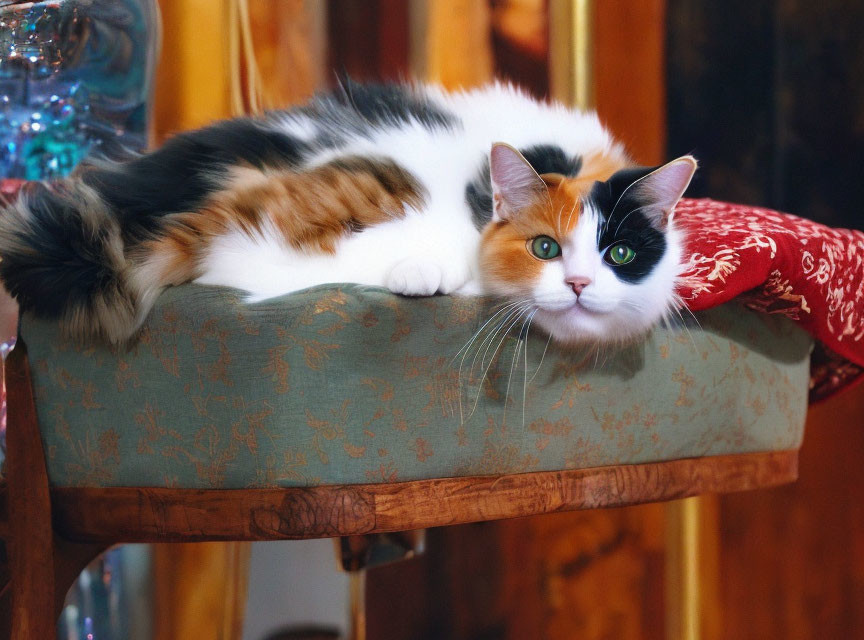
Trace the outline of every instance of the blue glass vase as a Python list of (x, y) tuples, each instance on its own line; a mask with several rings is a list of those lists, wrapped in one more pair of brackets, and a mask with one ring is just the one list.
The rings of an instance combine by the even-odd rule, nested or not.
[(151, 90), (159, 38), (159, 16), (155, 0), (55, 0), (25, 3), (0, 0), (0, 177), (34, 180), (66, 176), (89, 153), (108, 151), (115, 145), (137, 150), (146, 148)]

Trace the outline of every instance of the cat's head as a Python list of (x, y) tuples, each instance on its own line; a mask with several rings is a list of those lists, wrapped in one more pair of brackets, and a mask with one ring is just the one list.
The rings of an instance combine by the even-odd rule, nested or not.
[(687, 187), (698, 165), (689, 155), (657, 168), (628, 168), (617, 171), (603, 181), (569, 178), (556, 174), (539, 175), (516, 149), (504, 144), (494, 144), (490, 159), (494, 209), (492, 221), (484, 228), (480, 252), (481, 275), (485, 290), (537, 309), (533, 320), (560, 343), (624, 343), (647, 332), (676, 306), (676, 282), (681, 269), (681, 239), (672, 222), (672, 211)]

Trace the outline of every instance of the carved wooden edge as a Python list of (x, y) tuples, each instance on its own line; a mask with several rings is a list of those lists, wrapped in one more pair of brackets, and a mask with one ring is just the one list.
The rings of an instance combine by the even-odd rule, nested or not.
[(575, 470), (411, 481), (400, 483), (241, 490), (205, 490), (153, 488), (54, 488), (51, 493), (55, 528), (63, 537), (80, 542), (192, 542), (196, 541), (305, 539), (397, 531), (518, 517), (569, 510), (601, 508), (676, 499), (704, 493), (743, 491), (791, 482), (797, 478), (797, 450), (717, 456)]

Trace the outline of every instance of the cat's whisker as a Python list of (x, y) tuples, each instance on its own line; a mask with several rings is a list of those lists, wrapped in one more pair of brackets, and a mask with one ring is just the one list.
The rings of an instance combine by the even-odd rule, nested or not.
[[(473, 415), (477, 408), (482, 391), (482, 387), (497, 353), (510, 331), (521, 319), (523, 314), (527, 312), (528, 308), (522, 308), (516, 317), (503, 332), (503, 336), (496, 346), (493, 352), (488, 364), (485, 368), (478, 384), (478, 391), (475, 398), (475, 402), (471, 412), (468, 417), (469, 420)], [(506, 410), (506, 394), (505, 396), (505, 412)], [(483, 365), (483, 360), (481, 360), (481, 368)], [(484, 358), (485, 361), (485, 353)]]
[[(644, 205), (636, 208), (627, 213), (621, 220), (616, 228), (615, 234), (617, 237), (618, 231), (619, 233), (621, 227), (626, 220), (631, 214), (643, 209), (647, 208), (653, 205), (649, 204), (648, 205)], [(611, 221), (611, 214), (610, 219)]]
[(504, 331), (502, 339), (493, 351), (490, 358), (487, 366), (486, 357), (489, 353), (491, 345), (498, 333), (494, 334), (492, 339), (488, 345), (480, 362), (481, 369), (486, 367), (487, 371), (489, 366), (494, 358), (501, 343), (506, 337), (512, 329), (518, 322), (522, 315), (527, 309), (529, 305), (523, 305), (513, 312), (502, 325), (512, 320), (509, 326)]
[(480, 368), (483, 369), (486, 356), (491, 345), (494, 341), (499, 332), (510, 320), (521, 312), (524, 305), (520, 305), (509, 310), (500, 321), (493, 331), (489, 333), (480, 345), (474, 356), (469, 373), (469, 378), (473, 375), (474, 367), (482, 349), (485, 345), (486, 348), (480, 360)]
[(513, 372), (515, 367), (515, 364), (521, 351), (522, 342), (517, 337), (517, 342), (514, 350), (514, 354), (511, 363), (510, 371), (508, 377), (508, 382), (505, 390), (505, 394), (503, 404), (502, 424), (506, 424), (507, 405), (509, 397), (509, 392), (511, 385)]
[[(679, 309), (673, 307), (672, 311), (677, 314), (681, 322), (681, 326), (687, 334), (695, 352), (698, 353), (699, 350), (693, 337)], [(701, 331), (701, 325), (700, 328)]]
[[(462, 354), (467, 351), (480, 334), (493, 320), (507, 309), (517, 305), (521, 302), (515, 301), (506, 304), (487, 319), (484, 323), (462, 347), (453, 357), (448, 366), (452, 366), (456, 359)], [(463, 356), (463, 363), (464, 361), (464, 354)]]
[[(507, 386), (505, 392), (503, 408), (503, 420), (506, 422), (507, 403), (509, 398), (509, 393), (511, 386), (514, 369), (522, 350), (523, 344), (527, 342), (524, 336), (525, 327), (537, 310), (533, 310), (523, 321), (517, 336), (517, 343), (515, 347), (510, 369)], [(524, 410), (523, 412), (523, 422), (524, 420)]]
[(528, 342), (530, 334), (530, 330), (533, 319), (538, 310), (536, 308), (530, 315), (524, 337), (524, 365), (523, 388), (522, 426), (524, 430), (527, 398), (528, 374)]
[[(469, 370), (467, 378), (469, 382), (473, 379), (473, 374), (476, 363), (481, 351), (486, 344), (486, 350), (481, 361), (481, 370), (486, 356), (485, 355), (495, 338), (501, 330), (510, 320), (513, 316), (519, 312), (519, 307), (508, 310), (499, 322), (484, 338), (478, 347), (476, 351)], [(460, 364), (460, 384), (461, 378), (462, 367)], [(467, 351), (465, 355), (467, 356)], [(481, 387), (482, 389), (482, 380)]]
[(601, 371), (606, 366), (609, 356), (609, 352), (607, 349), (604, 353), (603, 361), (600, 366)]
[(552, 335), (550, 334), (547, 340), (546, 344), (542, 353), (540, 361), (538, 364), (537, 368), (529, 381), (529, 385), (534, 380), (539, 372), (545, 358), (548, 348), (549, 344), (551, 343)]
[[(493, 355), (485, 369), (483, 367), (483, 362), (485, 361), (486, 353), (484, 353), (481, 363), (482, 374), (477, 384), (477, 391), (471, 411), (468, 416), (469, 420), (475, 412), (478, 405), (480, 396), (483, 391), (483, 385), (494, 358), (494, 351)], [(519, 316), (517, 315), (515, 320), (505, 329), (502, 327), (513, 317), (512, 313), (508, 318), (496, 327), (495, 332), (491, 334), (489, 343), (486, 348), (487, 353), (498, 334), (503, 330), (505, 338), (509, 331), (518, 321)], [(473, 362), (472, 367), (469, 373), (469, 378), (473, 376)], [(496, 353), (500, 344), (496, 348)]]
[(509, 303), (503, 303), (503, 306), (490, 317), (473, 335), (452, 359), (448, 366), (452, 366), (456, 359), (462, 354), (459, 369), (457, 376), (457, 391), (459, 399), (460, 419), (460, 423), (464, 422), (462, 402), (462, 377), (465, 359), (470, 351), (471, 346), (475, 343), (477, 339), (488, 325), (501, 315), (506, 313), (526, 301), (513, 301)]
[[(519, 308), (508, 311), (499, 323), (484, 339), (477, 350), (468, 373), (468, 381), (473, 380), (473, 374), (477, 359), (484, 345), (487, 345), (481, 363), (481, 370), (483, 367), (483, 363), (486, 354), (495, 338), (506, 324), (519, 312)], [(482, 390), (483, 378), (481, 378), (478, 387), (478, 397)], [(473, 415), (473, 408), (470, 415)], [(461, 394), (460, 401), (461, 403)], [(475, 406), (476, 409), (476, 401)]]
[(560, 240), (562, 236), (561, 221), (564, 209), (563, 203), (558, 209), (556, 216), (555, 214), (556, 228), (556, 232), (558, 236), (559, 240)]
[(672, 325), (670, 315), (672, 314), (671, 310), (662, 315), (660, 321), (662, 325), (668, 332), (672, 332), (674, 329)]
[(645, 311), (646, 308), (645, 305), (640, 304), (637, 302), (629, 299), (625, 299), (621, 301), (622, 306), (628, 307), (640, 312)]
[[(460, 351), (462, 356), (457, 377), (458, 383), (460, 403), (460, 417), (462, 417), (462, 408), (461, 404), (463, 375), (465, 360), (470, 352), (470, 348), (474, 345), (481, 334), (495, 319), (501, 316), (499, 323), (492, 329), (488, 331), (487, 335), (483, 338), (476, 351), (468, 375), (468, 381), (470, 382), (477, 359), (484, 345), (493, 341), (495, 336), (498, 332), (518, 310), (519, 305), (523, 305), (526, 301), (514, 301), (506, 304), (491, 317), (484, 324), (472, 337)], [(453, 361), (450, 364), (452, 367)]]
[[(700, 330), (702, 329), (701, 324), (695, 314), (685, 305), (681, 305), (681, 306), (675, 309), (678, 313), (680, 317), (682, 309), (687, 312), (692, 319)], [(682, 319), (683, 321), (683, 316)]]
[(569, 230), (570, 226), (570, 223), (579, 203), (578, 202), (574, 202), (573, 206), (571, 209), (566, 225), (565, 229)]

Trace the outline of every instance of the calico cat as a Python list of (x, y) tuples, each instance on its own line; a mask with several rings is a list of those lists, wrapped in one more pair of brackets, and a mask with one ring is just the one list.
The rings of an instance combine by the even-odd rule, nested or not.
[(345, 83), (336, 91), (318, 96), (305, 106), (260, 117), (230, 120), (177, 136), (152, 153), (121, 162), (89, 163), (68, 179), (48, 184), (31, 184), (18, 202), (0, 213), (0, 278), (25, 311), (59, 320), (71, 334), (119, 343), (134, 335), (164, 287), (190, 282), (241, 288), (253, 302), (325, 283), (349, 282), (386, 287), (394, 293), (417, 296), (440, 294), (501, 296), (515, 308), (532, 311), (536, 323), (560, 342), (618, 342), (643, 334), (676, 306), (675, 285), (681, 266), (681, 240), (671, 217), (697, 166), (690, 156), (657, 168), (636, 168), (594, 115), (536, 101), (510, 86), (500, 84), (451, 95), (433, 86), (397, 85), (371, 86)]

